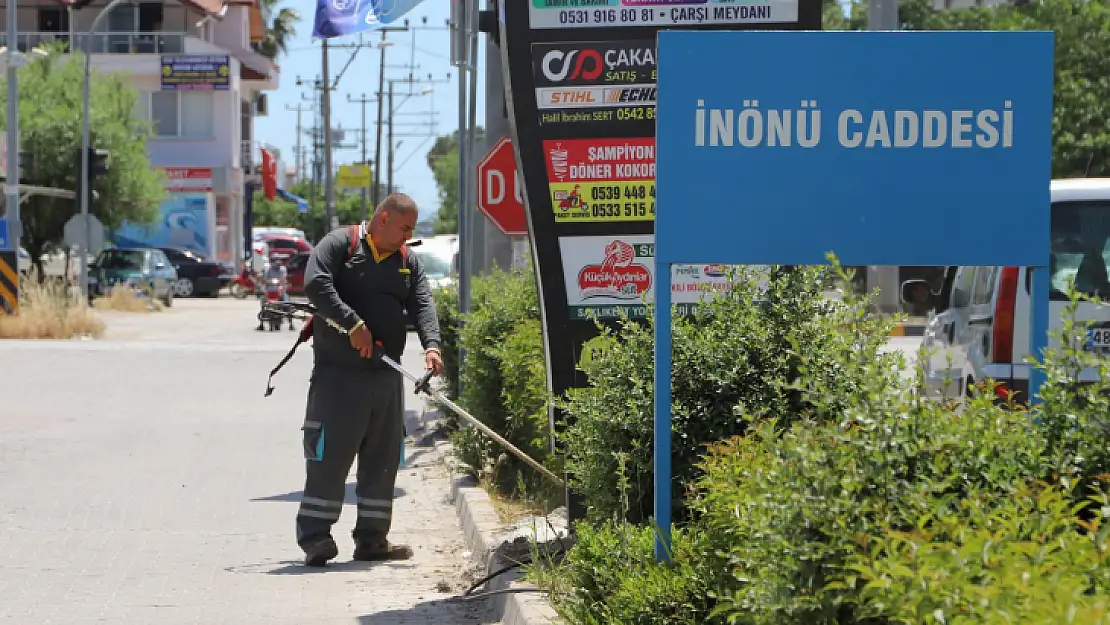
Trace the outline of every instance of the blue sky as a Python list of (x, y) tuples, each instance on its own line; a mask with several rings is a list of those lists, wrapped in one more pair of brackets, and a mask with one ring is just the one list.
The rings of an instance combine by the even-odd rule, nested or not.
[[(443, 28), (449, 16), (450, 3), (443, 0), (426, 0), (407, 15), (412, 25), (419, 25), (425, 15), (432, 30), (417, 30), (414, 49), (411, 32), (390, 32), (387, 38), (395, 44), (386, 50), (386, 78), (405, 78), (409, 72), (400, 65), (417, 64), (414, 75), (424, 79), (430, 72), (435, 80), (442, 81), (450, 71), (450, 82), (435, 83), (433, 94), (413, 97), (402, 106), (395, 120), (397, 124), (427, 123), (432, 106), (437, 111), (435, 135), (447, 134), (458, 128), (458, 70), (449, 64), (449, 32)], [(297, 27), (297, 36), (288, 44), (288, 53), (277, 60), (281, 70), (280, 88), (269, 93), (269, 116), (255, 119), (256, 140), (278, 148), (286, 165), (294, 164), (296, 112), (286, 109), (298, 106), (308, 107), (315, 96), (310, 83), (320, 72), (320, 43), (311, 39), (315, 2), (311, 0), (286, 0), (282, 6), (296, 9), (303, 18)], [(332, 95), (332, 127), (342, 127), (348, 133), (345, 143), (356, 143), (361, 122), (361, 104), (348, 102), (346, 98), (374, 97), (379, 78), (379, 50), (369, 45), (360, 50)], [(395, 185), (413, 197), (421, 208), (422, 219), (436, 211), (438, 204), (436, 185), (425, 158), (435, 137), (395, 137), (395, 142), (404, 140), (395, 154)], [(368, 152), (373, 159), (377, 103), (366, 104)], [(334, 77), (347, 62), (354, 49), (332, 49), (329, 55), (330, 71)], [(353, 162), (361, 157), (360, 149), (336, 150), (333, 158), (336, 165)], [(477, 119), (481, 125), (484, 119), (484, 74), (479, 70)], [(359, 35), (329, 40), (329, 45), (358, 43)], [(372, 30), (363, 33), (364, 42), (375, 43), (380, 40), (380, 33)], [(395, 134), (411, 134), (423, 129), (395, 126)], [(479, 67), (484, 67), (484, 42), (486, 35), (481, 36)], [(309, 127), (313, 120), (311, 111), (302, 114), (302, 124)], [(305, 81), (307, 89), (295, 85), (298, 74)], [(397, 94), (405, 87), (399, 83), (395, 85), (395, 101), (399, 101)], [(309, 146), (309, 137), (303, 136), (302, 145)], [(383, 138), (383, 161), (386, 146)]]

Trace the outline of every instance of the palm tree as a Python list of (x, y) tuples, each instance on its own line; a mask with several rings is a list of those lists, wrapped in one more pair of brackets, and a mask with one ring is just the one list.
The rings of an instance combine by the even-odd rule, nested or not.
[(255, 50), (270, 59), (275, 60), (278, 55), (286, 53), (288, 41), (296, 35), (296, 24), (301, 18), (297, 11), (291, 8), (285, 7), (279, 9), (278, 5), (281, 0), (261, 0), (261, 8), (263, 20), (269, 24), (262, 40), (254, 45)]

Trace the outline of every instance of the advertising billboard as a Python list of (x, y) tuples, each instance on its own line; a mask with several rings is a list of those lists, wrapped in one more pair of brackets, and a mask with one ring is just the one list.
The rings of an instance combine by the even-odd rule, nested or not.
[[(583, 343), (597, 333), (595, 317), (611, 324), (619, 311), (638, 319), (646, 311), (641, 296), (654, 288), (654, 252), (656, 125), (668, 122), (657, 118), (658, 76), (656, 37), (659, 30), (821, 30), (821, 0), (527, 0), (513, 2), (499, 2), (499, 43), (506, 88), (505, 94), (518, 170), (525, 188), (529, 236), (540, 293), (550, 391), (558, 396), (587, 382), (577, 366)], [(721, 267), (704, 264), (685, 268), (688, 274), (674, 278), (684, 300), (691, 301), (723, 281)], [(759, 206), (720, 205), (722, 211), (759, 210)], [(706, 55), (704, 62), (709, 68), (721, 60)], [(742, 59), (730, 62), (753, 63), (759, 60)], [(552, 407), (552, 429), (558, 420)]]

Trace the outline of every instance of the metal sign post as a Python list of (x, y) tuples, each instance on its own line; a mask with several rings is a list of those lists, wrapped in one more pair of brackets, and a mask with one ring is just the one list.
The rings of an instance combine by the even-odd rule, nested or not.
[[(656, 557), (668, 560), (671, 519), (671, 268), (677, 263), (722, 263), (740, 265), (821, 265), (830, 251), (847, 265), (1048, 266), (1054, 39), (1052, 32), (663, 32), (658, 35), (659, 72), (655, 324), (655, 520), (659, 528)], [(1039, 357), (1047, 341), (1047, 281), (1040, 270), (1035, 279), (1030, 350)], [(942, 232), (922, 227), (924, 221), (949, 225)], [(1002, 238), (990, 224), (1013, 224)], [(719, 63), (723, 58), (747, 59), (751, 62)], [(1030, 398), (1036, 394), (1036, 382), (1031, 379)]]

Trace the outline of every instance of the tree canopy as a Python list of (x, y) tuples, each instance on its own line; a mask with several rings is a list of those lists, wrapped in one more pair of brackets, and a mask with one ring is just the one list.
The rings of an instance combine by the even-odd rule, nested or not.
[[(164, 195), (161, 174), (151, 168), (146, 149), (152, 130), (150, 123), (135, 116), (137, 93), (124, 73), (103, 74), (94, 70), (90, 82), (90, 107), (91, 147), (109, 151), (109, 172), (97, 178), (93, 187), (99, 196), (90, 203), (90, 211), (110, 230), (126, 221), (139, 224), (152, 224)], [(81, 140), (84, 58), (82, 54), (62, 55), (59, 47), (49, 47), (45, 58), (30, 56), (30, 62), (18, 70), (19, 90), (19, 135), (21, 152), (25, 155), (21, 184), (72, 190), (76, 188)], [(32, 196), (21, 206), (22, 244), (36, 263), (48, 246), (62, 241), (64, 224), (79, 211), (79, 203), (73, 200)], [(0, 77), (0, 104), (6, 104), (6, 86)], [(6, 120), (0, 120), (0, 129), (6, 130)]]
[[(453, 234), (458, 232), (458, 184), (459, 180), (458, 159), (458, 130), (448, 134), (439, 136), (427, 154), (427, 163), (433, 173), (438, 189), (440, 204), (433, 226), (435, 234)], [(476, 144), (484, 139), (484, 128), (478, 126), (475, 130)]]
[[(930, 0), (900, 0), (899, 19), (903, 30), (1052, 30), (1056, 34), (1052, 173), (1054, 178), (1110, 176), (1110, 129), (1107, 124), (1110, 99), (1110, 2), (1106, 0), (1044, 0), (1018, 5), (1004, 4), (996, 6), (938, 11), (933, 9)], [(826, 2), (824, 16), (824, 30), (860, 30), (866, 27), (866, 3), (856, 0), (849, 6), (849, 14), (846, 18), (838, 5)]]

